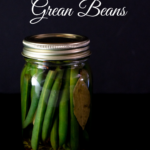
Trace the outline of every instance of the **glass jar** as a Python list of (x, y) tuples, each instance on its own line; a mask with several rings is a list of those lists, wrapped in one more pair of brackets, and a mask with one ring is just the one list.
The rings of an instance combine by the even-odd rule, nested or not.
[(87, 37), (73, 34), (42, 34), (40, 35), (36, 35), (30, 36), (24, 39), (23, 43), (24, 47), (22, 54), (26, 62), (21, 74), (20, 82), (21, 90), (21, 110), (22, 130), (23, 146), (25, 150), (55, 150), (59, 149), (63, 150), (83, 150), (90, 149), (91, 121), (91, 112), (92, 90), (92, 84), (91, 73), (90, 68), (88, 63), (88, 59), (91, 54), (89, 47), (90, 40)]

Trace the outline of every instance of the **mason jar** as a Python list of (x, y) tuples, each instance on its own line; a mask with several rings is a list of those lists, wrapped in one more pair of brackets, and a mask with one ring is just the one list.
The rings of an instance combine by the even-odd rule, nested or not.
[(43, 34), (30, 36), (25, 38), (23, 42), (24, 47), (22, 52), (25, 62), (24, 66), (21, 73), (20, 83), (21, 93), (21, 110), (22, 132), (22, 139), (24, 150), (58, 150), (56, 149), (65, 150), (83, 150), (90, 149), (91, 132), (91, 122), (92, 90), (92, 80), (91, 71), (88, 62), (88, 60), (91, 54), (89, 47), (90, 40), (86, 37), (80, 35), (70, 34), (54, 33), (56, 34)]

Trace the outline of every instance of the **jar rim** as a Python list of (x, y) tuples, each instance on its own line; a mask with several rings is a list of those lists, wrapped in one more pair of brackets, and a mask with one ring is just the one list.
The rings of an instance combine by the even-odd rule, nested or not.
[(34, 35), (26, 37), (23, 41), (24, 48), (23, 49), (22, 55), (26, 57), (37, 59), (57, 60), (74, 59), (78, 59), (90, 56), (91, 54), (90, 50), (89, 49), (89, 45), (90, 41), (88, 37), (80, 35), (75, 34), (61, 33), (49, 33), (47, 34), (42, 34)]

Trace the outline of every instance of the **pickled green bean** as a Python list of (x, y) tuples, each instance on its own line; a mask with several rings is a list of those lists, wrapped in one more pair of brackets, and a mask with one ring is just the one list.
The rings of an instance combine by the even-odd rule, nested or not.
[(35, 77), (33, 75), (32, 82), (36, 82), (34, 81), (35, 79), (33, 78), (36, 78), (38, 79), (36, 79), (37, 83), (31, 83), (33, 84), (31, 90), (31, 96), (32, 94), (31, 99), (31, 103), (30, 108), (29, 110), (26, 118), (23, 125), (23, 128), (25, 128), (31, 123), (32, 123), (33, 118), (38, 105), (40, 95), (41, 87), (41, 83), (43, 79), (43, 71), (44, 70), (40, 69), (35, 70), (37, 71), (35, 75)]
[(58, 115), (57, 115), (54, 121), (54, 123), (52, 127), (52, 129), (50, 135), (50, 141), (53, 149), (56, 150), (58, 147)]
[(34, 124), (33, 129), (31, 140), (31, 145), (33, 150), (37, 150), (38, 148), (39, 140), (42, 128), (43, 118), (44, 120), (44, 115), (46, 110), (47, 102), (51, 89), (52, 86), (55, 79), (56, 73), (58, 72), (54, 71), (49, 71), (44, 83), (44, 84), (41, 94), (39, 102), (37, 109), (35, 120)]
[(28, 108), (29, 100), (30, 91), (31, 81), (30, 82), (31, 78), (30, 73), (29, 67), (30, 68), (29, 64), (25, 70), (24, 76), (22, 77), (22, 81), (21, 96), (21, 113), (22, 121), (22, 125), (23, 127), (24, 120), (25, 120)]
[(26, 69), (27, 66), (26, 66), (22, 69), (21, 73), (20, 82), (20, 89), (22, 89), (23, 82), (24, 76)]
[(47, 106), (46, 112), (45, 113), (43, 125), (42, 130), (42, 140), (45, 141), (49, 134), (51, 130), (53, 121), (53, 117), (55, 113), (57, 103), (60, 90), (61, 87), (63, 74), (64, 70), (60, 70), (59, 72), (58, 70), (58, 74), (55, 81), (51, 91)]
[(69, 92), (70, 76), (70, 68), (66, 70), (65, 78), (65, 82), (62, 90), (62, 94), (60, 99), (59, 108), (59, 146), (61, 146), (65, 143), (67, 136), (68, 125), (68, 121), (69, 117), (68, 119), (69, 103), (69, 96), (70, 98), (69, 93), (71, 92)]

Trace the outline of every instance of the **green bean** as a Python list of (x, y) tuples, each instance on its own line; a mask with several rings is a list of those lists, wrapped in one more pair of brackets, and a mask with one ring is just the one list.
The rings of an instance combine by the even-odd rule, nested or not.
[(21, 96), (21, 107), (22, 121), (22, 127), (27, 113), (27, 112), (29, 100), (30, 88), (31, 83), (30, 82), (31, 77), (29, 71), (30, 67), (29, 64), (25, 70), (25, 73), (23, 77), (22, 76), (22, 81)]
[(48, 136), (48, 133), (50, 133), (51, 127), (52, 129), (53, 117), (55, 113), (56, 106), (58, 99), (59, 94), (62, 82), (62, 78), (64, 70), (61, 70), (59, 71), (53, 86), (52, 88), (48, 102), (46, 111), (43, 124), (42, 131), (42, 140), (45, 141)]
[(45, 112), (46, 110), (47, 102), (51, 88), (55, 79), (56, 73), (58, 72), (54, 71), (49, 71), (45, 80), (41, 94), (39, 102), (37, 109), (35, 120), (34, 124), (33, 129), (31, 140), (31, 145), (33, 150), (37, 150), (38, 148), (39, 140), (41, 132), (42, 126), (43, 121)]
[(30, 108), (28, 112), (27, 116), (23, 125), (23, 128), (25, 128), (31, 123), (32, 123), (33, 118), (38, 105), (40, 95), (41, 87), (41, 82), (43, 79), (43, 71), (44, 70), (40, 69), (35, 70), (37, 71), (35, 75), (35, 76), (32, 77), (32, 82), (36, 82), (31, 84), (33, 84), (31, 90), (31, 96), (32, 94), (31, 99), (31, 103)]
[(25, 65), (21, 72), (20, 83), (20, 89), (21, 89), (23, 84), (23, 80), (26, 69), (27, 65), (26, 67)]
[(53, 149), (56, 150), (58, 147), (58, 115), (57, 115), (54, 121), (54, 123), (52, 127), (52, 129), (50, 135), (50, 141)]
[(39, 68), (34, 68), (36, 67), (32, 65), (31, 70), (31, 76), (33, 77), (36, 73), (38, 69)]
[(70, 76), (70, 68), (66, 70), (65, 78), (65, 82), (63, 87), (62, 94), (60, 99), (59, 110), (59, 146), (62, 146), (65, 142), (67, 137), (68, 123), (68, 115), (69, 107), (68, 109), (69, 105), (69, 92)]
[(71, 69), (70, 80), (70, 108), (71, 120), (70, 129), (71, 127), (70, 135), (71, 133), (70, 138), (71, 149), (74, 150), (78, 150), (79, 146), (79, 126), (76, 118), (74, 114), (74, 110), (73, 99), (73, 94), (74, 88), (76, 84), (78, 79), (78, 75), (79, 69), (73, 68)]
[[(38, 68), (32, 68), (31, 73), (31, 103), (34, 98), (32, 97), (36, 94), (35, 91), (35, 83), (34, 82), (36, 78), (37, 74)], [(40, 83), (41, 83), (41, 82), (40, 81)]]

